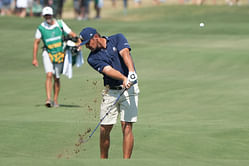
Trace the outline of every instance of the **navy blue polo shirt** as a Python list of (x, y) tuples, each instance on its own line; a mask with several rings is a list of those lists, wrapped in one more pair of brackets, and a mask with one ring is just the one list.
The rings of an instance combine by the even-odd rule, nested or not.
[(117, 86), (121, 85), (124, 83), (122, 81), (113, 79), (114, 78), (109, 77), (102, 72), (104, 67), (106, 66), (110, 66), (121, 73), (127, 77), (129, 72), (122, 58), (119, 53), (122, 49), (127, 48), (131, 51), (131, 49), (126, 38), (125, 38), (123, 34), (118, 34), (107, 37), (103, 37), (107, 39), (107, 45), (105, 49), (103, 48), (90, 53), (88, 57), (88, 62), (93, 68), (105, 76), (103, 77), (104, 81), (104, 85)]

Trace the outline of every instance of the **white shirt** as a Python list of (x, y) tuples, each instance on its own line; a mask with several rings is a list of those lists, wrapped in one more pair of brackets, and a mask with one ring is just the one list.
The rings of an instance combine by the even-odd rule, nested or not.
[[(52, 25), (48, 24), (45, 20), (41, 25), (45, 28), (48, 29), (52, 29), (56, 27), (60, 27), (58, 23), (57, 22), (57, 21), (54, 22), (56, 23)], [(63, 29), (63, 31), (67, 33), (68, 34), (73, 31), (62, 21), (64, 20), (61, 20), (62, 25)], [(35, 39), (41, 39), (42, 35), (39, 29), (37, 29), (35, 35)]]

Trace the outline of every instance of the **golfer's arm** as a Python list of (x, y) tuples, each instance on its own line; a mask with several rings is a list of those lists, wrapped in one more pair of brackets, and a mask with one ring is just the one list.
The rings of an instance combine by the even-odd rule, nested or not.
[(77, 36), (72, 30), (69, 34), (70, 36), (75, 37)]
[(41, 39), (35, 39), (33, 46), (33, 60), (37, 60), (37, 55), (39, 44)]
[(112, 78), (118, 80), (122, 80), (123, 82), (126, 78), (124, 75), (117, 70), (114, 69), (110, 66), (106, 66), (104, 67), (102, 72), (106, 75)]
[(132, 59), (130, 55), (130, 52), (128, 48), (123, 48), (125, 49), (122, 49), (119, 53), (123, 59), (125, 64), (127, 67), (129, 71), (130, 72), (134, 72), (135, 71), (134, 68)]

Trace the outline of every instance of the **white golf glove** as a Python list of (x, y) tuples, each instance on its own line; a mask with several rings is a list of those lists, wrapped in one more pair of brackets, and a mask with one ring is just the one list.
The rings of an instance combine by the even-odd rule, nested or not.
[(137, 74), (134, 72), (129, 72), (128, 77), (128, 81), (131, 83), (135, 83), (133, 82), (137, 81)]

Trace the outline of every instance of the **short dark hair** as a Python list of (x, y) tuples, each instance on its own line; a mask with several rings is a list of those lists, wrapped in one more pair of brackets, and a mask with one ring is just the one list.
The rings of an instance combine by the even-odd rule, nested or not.
[(97, 32), (96, 34), (100, 37), (103, 37), (100, 35), (101, 34)]

